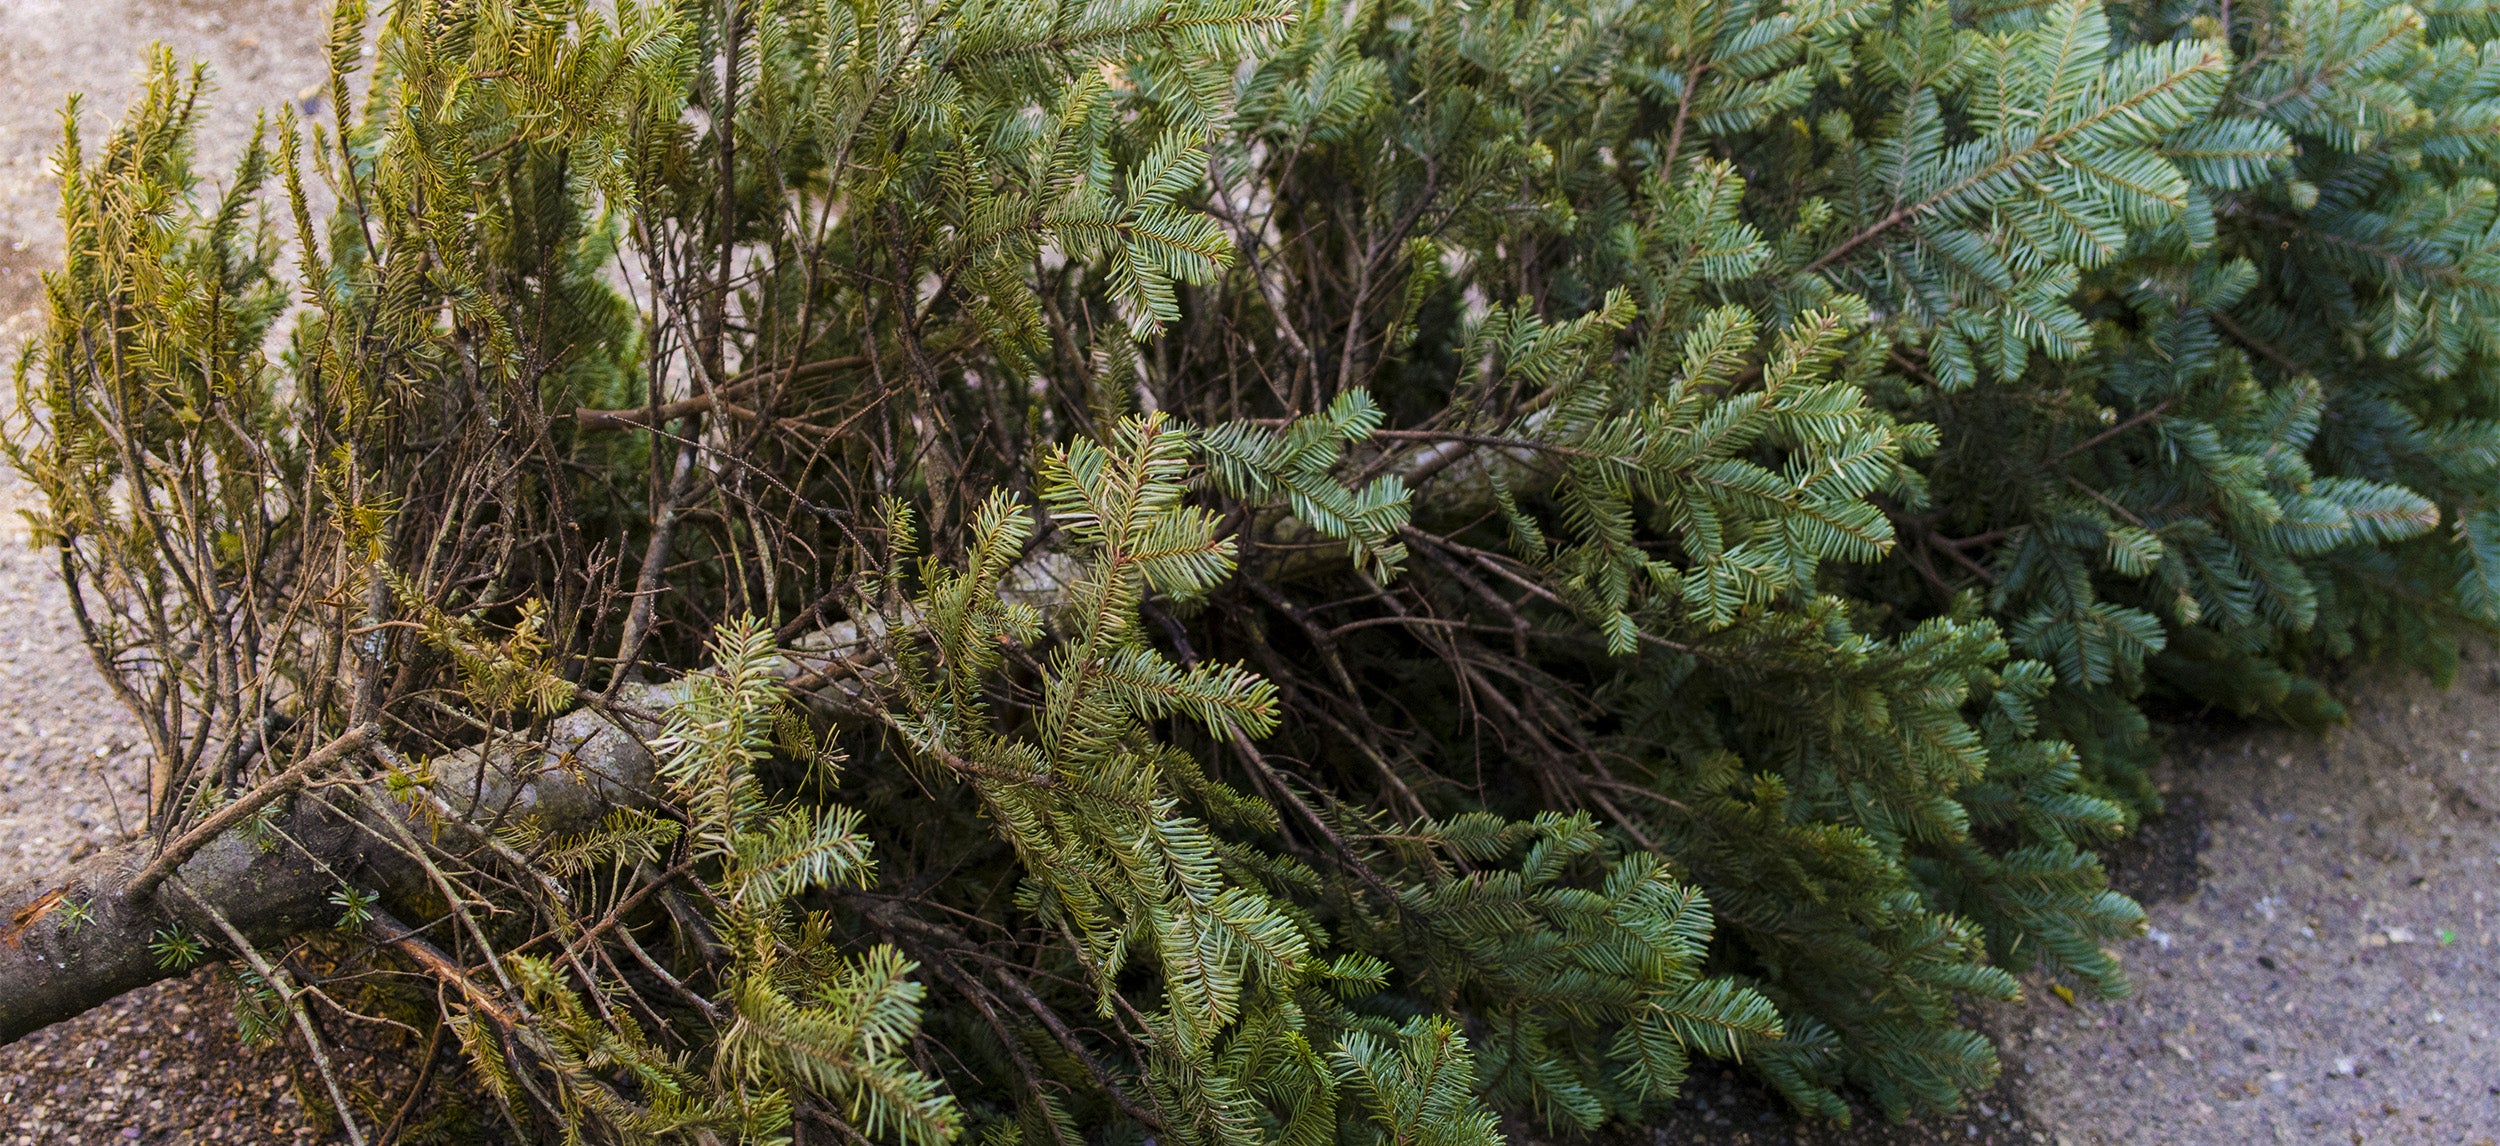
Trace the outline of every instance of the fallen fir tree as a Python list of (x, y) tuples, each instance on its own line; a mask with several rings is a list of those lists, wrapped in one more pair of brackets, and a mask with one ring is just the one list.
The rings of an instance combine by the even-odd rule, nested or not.
[(352, 1141), (378, 1132), (327, 1056), (300, 947), (348, 944), (421, 984), (517, 1136), (704, 1140), (1489, 1144), (1505, 1114), (1561, 1131), (1641, 1118), (1700, 1054), (1740, 1060), (1810, 1115), (1950, 1108), (1996, 1072), (1965, 1005), (2014, 995), (2023, 968), (2098, 996), (2126, 989), (2106, 944), (2141, 925), (2091, 852), (2157, 806), (2146, 704), (2180, 700), (2315, 725), (2340, 715), (2309, 670), (2360, 653), (2450, 670), (2460, 634), (2500, 618), (2494, 154), (2500, 28), (2483, 8), (2345, 4), (1443, 3), (409, 0), (333, 17), (328, 121), (277, 120), (218, 185), (190, 167), (204, 84), (166, 60), (102, 146), (61, 149), (65, 243), (8, 438), (96, 662), (150, 736), (149, 837), (6, 892), (0, 1031), (10, 1038), (207, 959), (234, 967), (254, 1029), (304, 1039)]

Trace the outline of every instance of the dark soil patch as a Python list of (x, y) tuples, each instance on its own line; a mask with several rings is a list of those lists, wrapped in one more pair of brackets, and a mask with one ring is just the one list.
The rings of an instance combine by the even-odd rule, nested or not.
[[(1794, 1110), (1747, 1071), (1715, 1063), (1698, 1064), (1673, 1110), (1638, 1127), (1610, 1129), (1585, 1140), (1592, 1146), (1665, 1146), (1687, 1142), (1751, 1146), (1943, 1146), (1948, 1143), (1981, 1146), (2032, 1146), (2054, 1140), (2023, 1111), (2013, 1066), (1994, 1087), (1954, 1114), (1928, 1116), (1900, 1124), (1888, 1124), (1879, 1113), (1858, 1105), (1848, 1126), (1799, 1119)], [(1524, 1143), (1571, 1142), (1513, 1126), (1512, 1141)]]
[(2166, 794), (2163, 814), (2145, 819), (2132, 834), (2098, 849), (2114, 888), (2144, 904), (2191, 899), (2199, 886), (2201, 859), (2212, 839), (2205, 798), (2195, 789), (2182, 789)]
[[(234, 982), (222, 969), (205, 968), (188, 976), (131, 992), (77, 1018), (34, 1033), (0, 1052), (0, 1142), (12, 1146), (76, 1142), (177, 1146), (205, 1143), (343, 1143), (325, 1089), (290, 1029), (277, 1041), (247, 1042), (237, 1036)], [(454, 1040), (446, 1036), (437, 1046), (427, 1091), (408, 1101), (424, 1061), (425, 1040), (392, 1026), (348, 1023), (317, 1006), (314, 1010), (367, 1137), (399, 1117), (398, 1143), (486, 1143), (493, 1132), (459, 1096), (476, 1091)]]

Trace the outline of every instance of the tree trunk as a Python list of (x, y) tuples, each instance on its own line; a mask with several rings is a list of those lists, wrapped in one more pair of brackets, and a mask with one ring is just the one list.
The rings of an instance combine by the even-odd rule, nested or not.
[[(214, 937), (221, 931), (190, 899), (204, 901), (257, 946), (334, 924), (340, 912), (328, 899), (346, 880), (397, 903), (426, 891), (424, 870), (391, 843), (398, 836), (380, 817), (395, 816), (420, 837), (433, 827), (374, 786), (329, 789), (327, 800), (299, 793), (281, 802), (273, 823), (302, 849), (271, 833), (266, 847), (242, 826), (203, 845), (152, 893), (132, 897), (123, 890), (156, 853), (153, 840), (118, 843), (58, 873), (0, 888), (0, 909), (11, 913), (0, 938), (0, 1043), (8, 1042), (185, 969), (162, 965), (150, 947), (161, 932)], [(653, 727), (628, 728), (594, 711), (582, 709), (557, 720), (545, 744), (472, 749), (436, 760), (434, 794), (468, 822), (490, 825), (515, 815), (535, 815), (552, 831), (589, 827), (615, 804), (647, 802), (654, 763), (642, 740)], [(675, 686), (645, 687), (624, 698), (628, 709), (654, 710), (674, 700)]]
[[(257, 946), (334, 924), (340, 910), (328, 901), (344, 880), (380, 894), (387, 905), (430, 896), (425, 872), (394, 843), (400, 834), (379, 818), (388, 814), (418, 838), (432, 834), (434, 822), (391, 801), (378, 785), (326, 789), (329, 798), (284, 797), (274, 822), (300, 849), (271, 834), (266, 848), (244, 826), (201, 846), (152, 894), (133, 896), (124, 891), (157, 852), (153, 839), (117, 844), (61, 872), (0, 888), (0, 910), (11, 914), (0, 934), (0, 1045), (85, 1011), (129, 991), (185, 972), (162, 964), (150, 947), (161, 932), (214, 937), (220, 930), (188, 898), (203, 900)], [(536, 816), (541, 830), (560, 834), (587, 830), (616, 805), (650, 803), (654, 761), (643, 741), (657, 730), (657, 717), (682, 695), (682, 682), (620, 688), (608, 712), (586, 707), (557, 719), (544, 745), (495, 742), (435, 759), (432, 795), (460, 821), (492, 827), (514, 816)], [(861, 673), (882, 661), (886, 619), (836, 624), (799, 638), (782, 670), (802, 689), (800, 699), (824, 715), (856, 714), (870, 683)], [(1434, 478), (1435, 506), (1418, 508), (1423, 519), (1472, 515), (1492, 503), (1488, 475), (1495, 467), (1509, 471), (1519, 489), (1551, 477), (1518, 451), (1442, 443), (1413, 455), (1401, 469), (1417, 479)], [(1080, 570), (1070, 556), (1045, 548), (1010, 569), (999, 591), (1007, 600), (1046, 607)], [(1261, 576), (1287, 581), (1344, 565), (1345, 555), (1332, 549), (1287, 547), (1262, 563)], [(1295, 520), (1272, 523), (1290, 541), (1317, 540)]]

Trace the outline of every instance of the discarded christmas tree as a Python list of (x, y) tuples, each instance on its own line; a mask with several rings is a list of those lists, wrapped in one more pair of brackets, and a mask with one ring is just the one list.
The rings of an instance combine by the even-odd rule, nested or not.
[[(2492, 177), (2500, 28), (2483, 9), (2286, 3), (1972, 6), (1708, 2), (695, 2), (409, 1), (334, 19), (330, 122), (279, 121), (213, 192), (188, 163), (202, 91), (169, 63), (101, 148), (62, 150), (68, 260), (23, 365), (10, 456), (34, 481), (89, 644), (153, 739), (149, 838), (20, 891), (19, 946), (0, 952), (0, 1022), (11, 1036), (205, 957), (235, 962), (255, 1029), (319, 1042), (276, 950), (337, 923), (441, 983), (447, 1022), (519, 1135), (880, 1142), (1490, 1143), (1502, 1111), (1560, 1130), (1639, 1120), (1701, 1054), (1739, 1060), (1811, 1116), (1953, 1107), (1997, 1069), (1963, 1005), (2013, 995), (2026, 968), (2095, 994), (2126, 989), (2106, 943), (2140, 926), (2091, 851), (2155, 809), (2147, 703), (2167, 696), (2312, 725), (2339, 715), (2309, 672), (2337, 656), (2388, 654), (2445, 674), (2462, 632), (2500, 621), (2500, 208)], [(329, 1079), (351, 1137), (378, 1120)]]

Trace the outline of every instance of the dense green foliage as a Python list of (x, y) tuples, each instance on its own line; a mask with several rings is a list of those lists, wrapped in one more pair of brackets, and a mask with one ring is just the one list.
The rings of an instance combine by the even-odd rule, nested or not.
[(282, 123), (213, 199), (186, 159), (199, 94), (167, 68), (99, 154), (63, 151), (70, 258), (24, 368), (13, 460), (37, 480), (92, 646), (158, 738), (154, 820), (165, 831), (350, 722), (387, 718), (394, 785), (423, 787), (421, 759), (622, 699), (646, 668), (693, 668), (661, 743), (667, 792), (578, 839), (515, 823), (435, 840), (469, 985), (456, 1024), (513, 1122), (623, 1138), (829, 1125), (876, 1142), (1490, 1143), (1499, 1111), (1586, 1129), (1672, 1096), (1694, 1052), (1740, 1060), (1809, 1114), (1949, 1108), (1995, 1075), (1993, 1050), (1960, 1016), (2031, 968), (2093, 994), (2126, 990), (2106, 943), (2141, 925), (2091, 853), (2157, 807), (2148, 705), (2187, 703), (2317, 725), (2341, 714), (2311, 673), (2337, 656), (2390, 654), (2445, 674), (2464, 630), (2500, 620), (2500, 24), (2487, 9), (2303, 0), (2014, 4), (1737, 0), (686, 0), (685, 4), (406, 0), (333, 23), (335, 124)]

